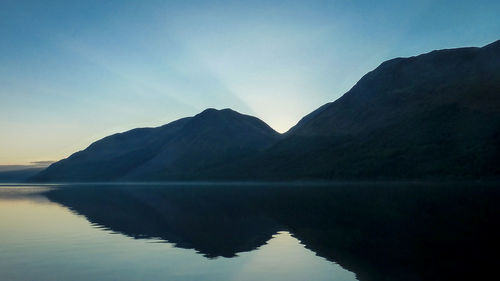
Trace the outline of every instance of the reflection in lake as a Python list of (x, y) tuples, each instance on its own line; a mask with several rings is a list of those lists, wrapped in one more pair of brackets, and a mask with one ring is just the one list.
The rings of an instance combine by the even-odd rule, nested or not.
[(495, 256), (500, 248), (498, 227), (500, 194), (495, 185), (414, 184), (262, 185), (229, 185), (206, 184), (202, 185), (78, 185), (51, 188), (35, 194), (26, 191), (22, 194), (0, 188), (0, 279), (13, 280), (163, 280), (354, 280), (354, 272), (358, 280), (438, 280), (479, 279), (493, 274), (500, 261)]

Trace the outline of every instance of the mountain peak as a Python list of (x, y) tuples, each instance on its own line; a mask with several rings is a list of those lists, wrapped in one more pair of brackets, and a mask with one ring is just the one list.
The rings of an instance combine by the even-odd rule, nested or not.
[(270, 137), (275, 138), (279, 136), (279, 134), (264, 122), (261, 120), (253, 116), (242, 114), (229, 108), (219, 109), (209, 108), (194, 116), (185, 127), (184, 130), (186, 132), (190, 131), (194, 133), (198, 134), (202, 131), (212, 134), (236, 134), (243, 135), (252, 132), (269, 136)]
[(247, 116), (240, 113), (229, 108), (219, 109), (211, 108), (209, 108), (204, 110), (198, 114), (194, 116), (194, 119), (215, 119), (232, 117), (234, 118), (239, 116), (240, 117)]
[(99, 181), (122, 180), (142, 180), (147, 179), (162, 180), (181, 179), (188, 173), (200, 173), (212, 166), (231, 160), (247, 157), (256, 153), (272, 145), (280, 138), (279, 134), (261, 120), (255, 117), (241, 114), (228, 108), (219, 110), (210, 108), (192, 117), (184, 118), (156, 128), (135, 129), (121, 134), (116, 134), (100, 140), (92, 144), (86, 149), (56, 163), (36, 176), (31, 180), (42, 181)]
[(239, 113), (229, 108), (220, 109), (212, 108), (207, 108), (198, 114), (198, 115), (207, 114), (219, 114), (236, 113), (240, 114)]

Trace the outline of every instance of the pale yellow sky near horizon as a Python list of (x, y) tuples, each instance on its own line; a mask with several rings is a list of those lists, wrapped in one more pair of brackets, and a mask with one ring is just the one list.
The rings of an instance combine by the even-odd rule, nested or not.
[[(16, 146), (20, 146), (26, 148), (19, 150), (0, 150), (0, 166), (37, 166), (36, 162), (54, 162), (68, 157), (72, 154), (76, 152), (84, 149), (94, 142), (107, 136), (117, 133), (125, 132), (132, 129), (140, 127), (157, 127), (187, 116), (183, 116), (164, 123), (155, 122), (157, 124), (139, 124), (132, 127), (124, 125), (111, 127), (112, 128), (101, 130), (96, 130), (95, 134), (91, 136), (86, 136), (83, 134), (77, 134), (68, 136), (63, 134), (56, 136), (44, 138), (44, 141), (33, 141), (37, 139), (37, 134), (43, 134), (42, 130), (29, 132), (24, 139), (20, 139), (16, 142)], [(8, 143), (0, 138), (0, 147), (14, 147), (14, 145)], [(55, 141), (55, 138), (60, 138), (64, 138), (65, 146), (57, 147), (61, 143), (61, 139)], [(283, 133), (289, 129), (286, 129), (278, 132)], [(39, 155), (34, 158), (33, 155)], [(259, 118), (263, 121), (267, 123), (266, 121)]]

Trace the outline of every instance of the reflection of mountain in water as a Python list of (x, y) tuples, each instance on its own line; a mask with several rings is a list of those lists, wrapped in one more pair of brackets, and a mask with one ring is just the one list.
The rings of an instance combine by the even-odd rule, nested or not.
[(478, 185), (463, 186), (443, 185), (351, 185), (332, 186), (210, 186), (171, 186), (167, 187), (151, 186), (97, 186), (62, 188), (48, 192), (47, 197), (85, 216), (93, 223), (135, 238), (160, 238), (183, 248), (193, 248), (208, 257), (226, 256), (231, 257), (240, 252), (252, 250), (264, 244), (279, 230), (287, 230), (300, 240), (306, 247), (356, 273), (359, 280), (429, 280), (478, 279), (493, 274), (500, 261), (494, 257), (500, 248), (498, 240), (500, 230), (496, 227), (500, 214), (500, 206), (496, 206), (500, 198), (500, 193), (494, 186)]
[(165, 189), (161, 188), (138, 188), (87, 187), (81, 188), (56, 190), (47, 194), (50, 199), (63, 204), (86, 217), (94, 223), (135, 238), (160, 238), (183, 248), (193, 248), (208, 257), (215, 257), (220, 256), (231, 257), (240, 252), (252, 250), (266, 242), (278, 229), (272, 221), (261, 212), (251, 213), (252, 207), (244, 205), (243, 198), (237, 198), (236, 194), (216, 196), (209, 196), (211, 190), (205, 189), (189, 188), (191, 192), (186, 192), (178, 188)]

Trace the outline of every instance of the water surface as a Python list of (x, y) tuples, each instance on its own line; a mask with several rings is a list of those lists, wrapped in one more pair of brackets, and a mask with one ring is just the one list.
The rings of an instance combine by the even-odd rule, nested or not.
[(500, 249), (498, 223), (500, 216), (500, 192), (495, 184), (396, 184), (392, 183), (315, 185), (296, 184), (234, 184), (96, 185), (30, 186), (13, 185), (0, 187), (0, 280), (329, 280), (450, 280), (491, 278), (500, 264), (497, 254)]
[[(302, 244), (287, 231), (276, 231), (261, 245), (250, 252), (235, 253), (231, 258), (221, 256), (208, 258), (195, 250), (179, 248), (165, 240), (144, 235), (143, 239), (135, 239), (88, 220), (83, 216), (63, 205), (49, 200), (44, 194), (52, 189), (45, 187), (8, 186), (0, 189), (0, 280), (240, 280), (310, 280), (355, 280), (354, 274), (304, 248)], [(126, 212), (136, 224), (140, 224), (142, 219), (140, 211), (136, 215), (127, 211)], [(123, 215), (119, 210), (110, 210), (111, 213), (103, 214), (114, 220)], [(96, 201), (96, 208), (107, 208), (100, 205)]]

